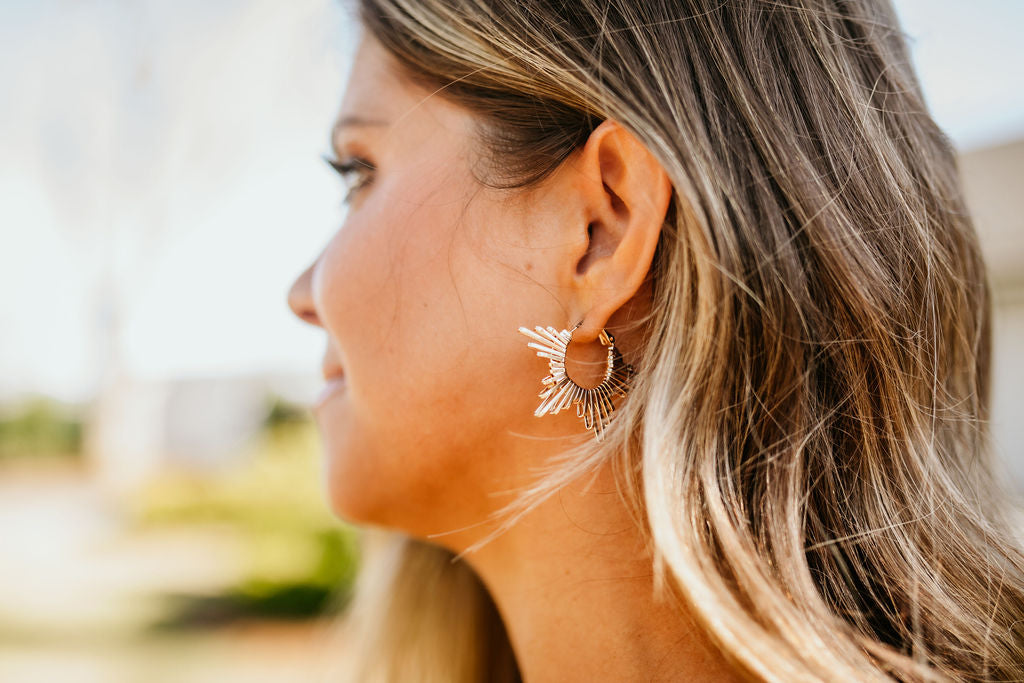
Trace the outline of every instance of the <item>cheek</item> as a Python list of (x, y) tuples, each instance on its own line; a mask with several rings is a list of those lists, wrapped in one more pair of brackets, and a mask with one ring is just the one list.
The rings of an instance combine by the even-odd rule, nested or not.
[(347, 383), (346, 394), (326, 404), (318, 417), (325, 447), (328, 495), (336, 515), (352, 521), (377, 523), (426, 534), (477, 521), (486, 511), (487, 491), (502, 487), (503, 463), (496, 446), (514, 426), (514, 416), (531, 417), (541, 374), (528, 371), (538, 365), (514, 330), (525, 321), (522, 282), (508, 276), (508, 270), (485, 258), (471, 238), (477, 226), (466, 222), (458, 201), (395, 202), (372, 213), (364, 211), (342, 229), (326, 250), (313, 285), (326, 330), (344, 366)]

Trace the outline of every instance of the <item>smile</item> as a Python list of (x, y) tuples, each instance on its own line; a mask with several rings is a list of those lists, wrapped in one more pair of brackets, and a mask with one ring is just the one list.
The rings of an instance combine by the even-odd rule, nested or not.
[(334, 396), (343, 392), (347, 385), (346, 378), (342, 375), (336, 375), (328, 378), (324, 387), (312, 404), (312, 409), (315, 413)]

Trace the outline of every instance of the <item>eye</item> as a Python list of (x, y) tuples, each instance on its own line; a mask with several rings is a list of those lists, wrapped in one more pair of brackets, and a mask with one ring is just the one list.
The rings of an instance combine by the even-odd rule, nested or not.
[(339, 160), (324, 156), (324, 161), (336, 171), (342, 179), (346, 187), (343, 203), (348, 204), (358, 190), (368, 185), (372, 179), (372, 174), (376, 169), (370, 161), (357, 156), (353, 156)]

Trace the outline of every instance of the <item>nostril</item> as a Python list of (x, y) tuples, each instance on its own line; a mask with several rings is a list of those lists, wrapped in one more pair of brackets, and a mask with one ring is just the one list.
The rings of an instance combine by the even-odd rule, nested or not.
[(288, 305), (294, 315), (303, 321), (312, 325), (320, 326), (320, 322), (319, 317), (311, 303), (294, 296), (289, 296)]
[(319, 326), (320, 322), (314, 307), (311, 287), (312, 273), (315, 263), (307, 268), (294, 282), (290, 288), (287, 297), (287, 303), (294, 314), (302, 320), (310, 324)]
[(288, 307), (295, 316), (306, 322), (314, 323), (317, 318), (315, 312), (310, 304), (305, 297), (297, 296), (297, 292), (293, 289), (289, 294), (287, 301)]
[(298, 318), (303, 321), (310, 324), (320, 326), (319, 318), (311, 301), (306, 297), (296, 296), (294, 289), (288, 298), (288, 306), (293, 314)]

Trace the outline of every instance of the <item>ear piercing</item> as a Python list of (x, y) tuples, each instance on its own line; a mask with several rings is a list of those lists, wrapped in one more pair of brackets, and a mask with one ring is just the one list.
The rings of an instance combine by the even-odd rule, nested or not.
[(614, 344), (614, 337), (603, 328), (598, 338), (601, 344), (607, 348), (607, 364), (603, 380), (599, 385), (591, 388), (581, 387), (568, 376), (565, 366), (566, 351), (575, 330), (582, 325), (582, 320), (572, 328), (559, 331), (552, 327), (518, 328), (519, 332), (533, 340), (527, 346), (536, 350), (538, 356), (549, 360), (550, 374), (541, 380), (545, 388), (538, 394), (542, 401), (534, 414), (538, 417), (548, 414), (555, 414), (575, 404), (577, 417), (582, 418), (586, 429), (593, 430), (598, 441), (602, 441), (604, 432), (612, 418), (615, 408), (612, 402), (612, 395), (627, 396), (635, 370), (632, 365), (626, 364)]

